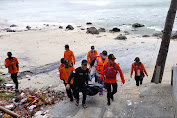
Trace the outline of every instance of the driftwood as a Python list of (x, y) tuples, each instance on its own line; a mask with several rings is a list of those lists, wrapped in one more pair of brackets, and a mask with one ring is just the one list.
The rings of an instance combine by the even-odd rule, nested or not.
[(5, 108), (1, 106), (0, 107), (0, 111), (2, 111), (12, 116), (12, 117), (21, 118), (21, 116), (17, 114), (12, 111)]

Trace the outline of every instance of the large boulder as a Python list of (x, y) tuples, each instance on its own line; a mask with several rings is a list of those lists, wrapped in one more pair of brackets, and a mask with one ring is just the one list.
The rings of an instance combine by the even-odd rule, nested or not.
[(126, 40), (128, 38), (124, 35), (121, 34), (119, 35), (114, 39), (119, 40)]
[(145, 25), (137, 23), (135, 23), (131, 26), (135, 28), (141, 27), (144, 27)]
[(86, 25), (92, 25), (92, 23), (91, 22), (87, 22)]
[(118, 28), (113, 28), (113, 29), (109, 31), (111, 32), (120, 32), (120, 29)]
[(151, 37), (148, 35), (144, 35), (141, 37)]
[(69, 25), (65, 28), (68, 30), (74, 30), (74, 27), (70, 25)]
[(26, 29), (29, 30), (32, 28), (30, 26), (26, 26)]
[(105, 28), (100, 28), (99, 27), (98, 32), (106, 32)]
[(160, 32), (158, 33), (154, 33), (152, 36), (158, 37), (162, 38), (163, 34), (164, 33)]
[(59, 26), (59, 29), (63, 29), (63, 26)]
[(5, 30), (3, 31), (10, 32), (15, 32), (17, 31), (7, 28), (6, 28), (2, 30)]
[(87, 28), (87, 32), (85, 33), (95, 34), (99, 34), (99, 31), (94, 27), (89, 27), (91, 28)]
[(171, 39), (177, 39), (177, 32), (173, 33), (175, 34), (172, 34)]
[(9, 27), (17, 27), (17, 25), (14, 25), (14, 24)]

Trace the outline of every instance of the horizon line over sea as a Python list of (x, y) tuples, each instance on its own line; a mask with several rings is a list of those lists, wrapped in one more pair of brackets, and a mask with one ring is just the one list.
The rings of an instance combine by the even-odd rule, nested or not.
[[(118, 27), (122, 30), (131, 31), (132, 29), (131, 24), (136, 23), (140, 23), (146, 26), (143, 28), (136, 29), (135, 34), (151, 34), (163, 30), (167, 13), (170, 5), (171, 0), (146, 0), (148, 1), (140, 0), (109, 0), (59, 0), (14, 0), (16, 1), (8, 0), (1, 0), (0, 3), (1, 4), (0, 9), (0, 26), (8, 26), (12, 24), (15, 24), (20, 27), (25, 27), (28, 25), (36, 27), (40, 27), (40, 25), (47, 23), (54, 24), (52, 25), (59, 24), (65, 24), (70, 23), (81, 25), (87, 22), (91, 22), (99, 27), (103, 27), (107, 29), (110, 29), (114, 27)], [(177, 20), (175, 20), (174, 29), (172, 30), (177, 31)]]

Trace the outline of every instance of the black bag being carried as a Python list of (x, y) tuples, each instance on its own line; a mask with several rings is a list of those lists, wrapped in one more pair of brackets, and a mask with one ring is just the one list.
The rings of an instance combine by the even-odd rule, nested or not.
[(92, 96), (96, 95), (99, 91), (100, 92), (101, 87), (102, 89), (102, 85), (100, 84), (92, 84), (88, 86), (87, 89), (87, 95)]

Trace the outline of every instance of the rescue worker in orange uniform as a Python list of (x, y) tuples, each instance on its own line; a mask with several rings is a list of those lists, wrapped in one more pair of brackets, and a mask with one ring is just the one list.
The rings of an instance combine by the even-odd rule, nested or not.
[[(101, 78), (101, 80), (104, 80), (106, 84), (107, 92), (107, 105), (110, 105), (110, 99), (114, 100), (113, 94), (114, 95), (117, 91), (117, 81), (116, 76), (119, 71), (121, 79), (121, 80), (124, 85), (125, 81), (125, 80), (121, 69), (119, 65), (119, 64), (116, 63), (115, 60), (116, 59), (113, 54), (109, 54), (108, 58), (108, 62), (106, 63), (104, 63), (104, 71), (102, 71)], [(113, 89), (111, 92), (111, 85)]]
[(58, 68), (60, 70), (64, 65), (65, 59), (63, 58), (62, 57), (60, 61), (61, 63)]
[(89, 65), (94, 59), (96, 59), (96, 58), (98, 54), (98, 52), (96, 51), (94, 46), (91, 46), (91, 50), (88, 52), (87, 57), (87, 61)]
[[(67, 85), (68, 81), (68, 79), (70, 75), (73, 71), (75, 71), (74, 67), (70, 65), (70, 63), (66, 58), (64, 64), (64, 65), (65, 66), (61, 67), (60, 72), (60, 80), (61, 78), (64, 82), (65, 86)], [(73, 101), (73, 95), (74, 95), (73, 91), (74, 93), (73, 88), (73, 84), (74, 78), (72, 78), (70, 84), (70, 89), (66, 89), (67, 94), (70, 99), (70, 101)]]
[(144, 76), (145, 76), (144, 73), (148, 76), (148, 75), (147, 71), (146, 71), (144, 66), (142, 62), (141, 64), (139, 57), (136, 57), (134, 61), (136, 61), (132, 64), (130, 77), (132, 78), (133, 71), (135, 71), (135, 74), (136, 86), (139, 86), (139, 83), (141, 86)]
[(12, 57), (12, 53), (10, 52), (7, 53), (8, 58), (5, 59), (5, 67), (8, 68), (9, 72), (11, 75), (11, 77), (13, 81), (15, 84), (15, 91), (18, 92), (19, 91), (18, 88), (18, 83), (17, 74), (19, 70), (19, 63), (16, 57)]
[[(108, 58), (107, 55), (107, 51), (103, 50), (105, 51), (101, 51), (103, 52), (99, 55), (98, 54), (94, 64), (95, 70), (92, 71), (96, 71), (92, 73), (96, 73), (96, 78), (99, 84), (103, 84), (104, 85), (103, 81), (101, 80), (100, 79), (101, 74), (103, 71), (103, 66), (106, 62), (107, 63)], [(103, 86), (101, 90), (99, 93), (100, 96), (103, 96)]]
[(61, 63), (58, 68), (59, 72), (59, 75), (60, 79), (64, 81), (64, 79), (62, 79), (60, 72), (61, 68), (64, 67), (65, 59), (63, 58), (62, 57), (60, 61)]
[(69, 61), (73, 66), (76, 62), (76, 61), (73, 51), (72, 52), (69, 48), (69, 45), (65, 45), (64, 59), (70, 60)]

